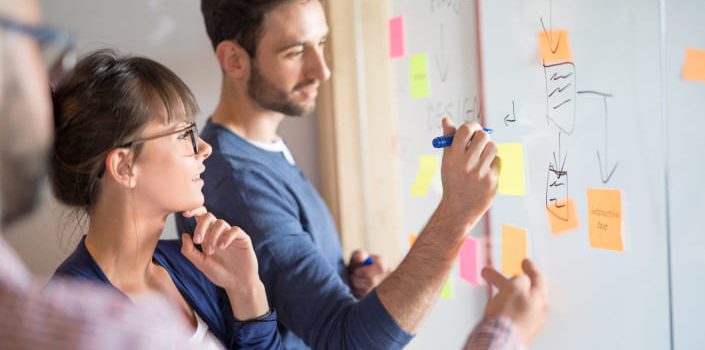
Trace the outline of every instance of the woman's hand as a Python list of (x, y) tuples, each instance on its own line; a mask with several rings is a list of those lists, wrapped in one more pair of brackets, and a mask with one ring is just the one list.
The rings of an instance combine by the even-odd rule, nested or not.
[[(214, 283), (225, 290), (229, 297), (235, 317), (240, 320), (247, 320), (255, 318), (268, 312), (269, 308), (264, 287), (259, 278), (257, 261), (250, 238), (245, 232), (238, 227), (231, 226), (223, 220), (217, 218), (203, 208), (198, 208), (184, 213), (186, 217), (195, 216), (197, 224), (194, 232), (193, 239), (186, 233), (182, 234), (182, 254), (188, 259)], [(196, 248), (194, 244), (201, 244), (202, 252)]]

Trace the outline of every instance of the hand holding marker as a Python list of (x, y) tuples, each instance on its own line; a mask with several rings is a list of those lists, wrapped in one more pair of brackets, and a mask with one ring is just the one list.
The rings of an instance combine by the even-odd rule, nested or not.
[[(449, 135), (447, 136), (443, 136), (437, 137), (432, 140), (432, 144), (434, 148), (442, 148), (447, 147), (451, 145), (453, 141), (453, 135)], [(481, 129), (488, 134), (492, 134), (493, 130), (494, 129), (486, 128)]]

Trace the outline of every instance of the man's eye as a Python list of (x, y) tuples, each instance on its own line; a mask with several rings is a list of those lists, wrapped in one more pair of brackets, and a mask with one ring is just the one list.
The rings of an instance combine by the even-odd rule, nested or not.
[(188, 130), (178, 136), (179, 141), (180, 140), (183, 140), (189, 138), (193, 132), (192, 130)]

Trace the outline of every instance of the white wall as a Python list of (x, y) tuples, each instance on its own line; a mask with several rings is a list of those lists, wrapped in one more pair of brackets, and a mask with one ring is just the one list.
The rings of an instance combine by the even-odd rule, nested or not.
[[(192, 90), (199, 102), (202, 112), (198, 118), (199, 126), (203, 124), (218, 100), (221, 76), (207, 36), (200, 11), (200, 1), (188, 0), (135, 0), (113, 1), (100, 0), (90, 1), (66, 0), (59, 1), (41, 0), (41, 4), (46, 22), (73, 33), (77, 39), (80, 53), (103, 47), (112, 47), (123, 53), (144, 55), (160, 62), (176, 72)], [(73, 248), (81, 233), (76, 229), (75, 220), (65, 208), (55, 202), (45, 188), (45, 201), (37, 214), (7, 230), (7, 238), (35, 273), (48, 276)], [(315, 116), (285, 119), (279, 131), (287, 141), (301, 168), (315, 186), (319, 186), (318, 144)], [(173, 221), (167, 224), (165, 235), (175, 237)]]

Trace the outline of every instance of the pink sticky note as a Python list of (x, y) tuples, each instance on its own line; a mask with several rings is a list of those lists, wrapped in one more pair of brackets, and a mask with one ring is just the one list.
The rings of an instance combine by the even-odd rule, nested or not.
[(403, 23), (403, 18), (400, 16), (389, 19), (390, 45), (390, 58), (398, 58), (404, 56), (404, 46)]
[(474, 286), (479, 286), (483, 284), (484, 280), (480, 276), (480, 272), (485, 263), (484, 258), (485, 258), (483, 246), (483, 240), (472, 237), (466, 237), (464, 242), (460, 250), (460, 277), (469, 282)]

